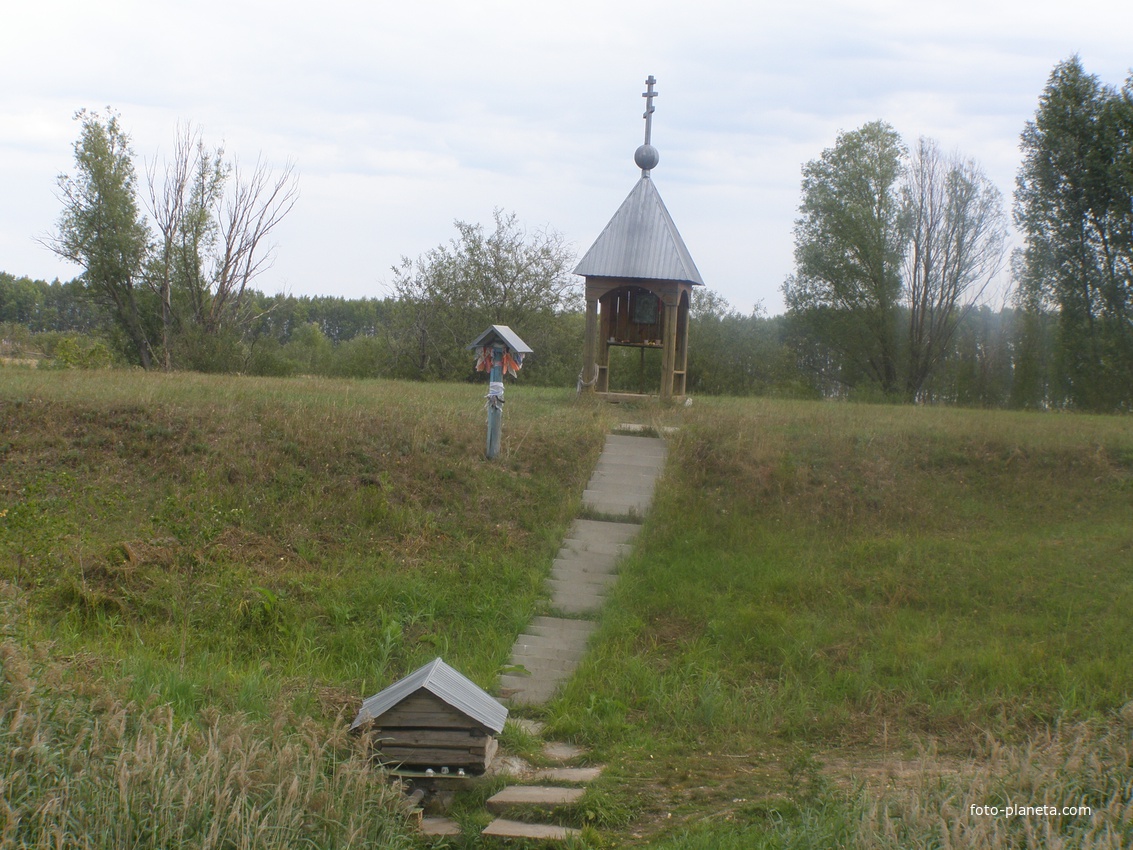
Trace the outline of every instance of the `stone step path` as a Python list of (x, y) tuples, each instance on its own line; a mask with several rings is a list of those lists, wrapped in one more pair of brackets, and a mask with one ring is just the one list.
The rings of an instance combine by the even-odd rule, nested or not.
[(601, 455), (583, 496), (583, 509), (594, 515), (640, 521), (651, 503), (654, 486), (664, 467), (666, 452), (664, 440), (659, 438), (621, 435), (608, 435)]
[[(548, 814), (553, 811), (578, 805), (584, 796), (584, 788), (516, 784), (505, 788), (487, 801), (487, 809), (500, 814), (482, 831), (482, 835), (510, 839), (527, 839), (557, 841), (565, 841), (580, 834), (581, 830), (554, 824), (520, 821), (507, 817), (512, 809), (529, 810), (547, 809)], [(558, 766), (524, 771), (520, 779), (538, 783), (554, 782), (566, 785), (585, 785), (597, 779), (604, 769), (600, 766), (582, 767)], [(569, 744), (553, 741), (544, 743), (543, 752), (544, 757), (562, 764), (585, 758), (587, 751)]]
[[(556, 783), (560, 786), (584, 786), (598, 779), (603, 771), (601, 766), (577, 767), (564, 766), (532, 768), (521, 761), (522, 769), (513, 772), (509, 770), (499, 775), (508, 775), (519, 781), (536, 782), (540, 785), (511, 785), (488, 800), (486, 806), (492, 813), (505, 814), (514, 807), (524, 807), (528, 809), (570, 807), (579, 803), (584, 794), (584, 787), (549, 787), (543, 783)], [(503, 838), (526, 838), (563, 841), (579, 833), (577, 829), (548, 824), (537, 824), (513, 820), (506, 817), (495, 817), (482, 834)], [(436, 838), (461, 836), (462, 832), (459, 822), (448, 816), (425, 816), (420, 820), (420, 830), (423, 835)], [(587, 755), (584, 750), (558, 742), (549, 742), (544, 747), (544, 757), (554, 760), (573, 761)]]
[[(661, 476), (667, 454), (663, 439), (640, 436), (610, 435), (583, 495), (583, 509), (588, 518), (575, 520), (553, 562), (548, 584), (554, 616), (536, 616), (513, 646), (510, 662), (513, 668), (500, 678), (500, 696), (513, 705), (540, 705), (550, 700), (563, 682), (570, 677), (585, 654), (590, 636), (598, 624), (592, 618), (600, 611), (610, 587), (616, 581), (618, 561), (630, 552), (641, 522), (650, 507), (657, 479)], [(487, 801), (489, 810), (504, 815), (513, 807), (555, 809), (577, 804), (584, 793), (582, 789), (541, 785), (511, 785)], [(482, 831), (482, 835), (509, 838), (564, 841), (581, 833), (577, 829), (555, 825), (523, 822), (500, 816)], [(553, 767), (534, 772), (531, 782), (588, 783), (599, 776), (601, 767)], [(561, 762), (570, 762), (585, 754), (567, 744), (547, 744), (543, 755)]]
[(650, 506), (655, 485), (662, 472), (667, 454), (663, 439), (638, 436), (608, 435), (600, 458), (583, 494), (583, 510), (596, 519), (575, 519), (554, 560), (547, 586), (556, 616), (538, 616), (514, 644), (510, 660), (511, 669), (500, 678), (500, 696), (513, 705), (539, 705), (549, 701), (563, 681), (570, 677), (582, 658), (596, 623), (586, 617), (597, 615), (605, 601), (607, 591), (616, 580), (618, 561), (631, 550), (633, 541), (640, 530), (640, 522)]

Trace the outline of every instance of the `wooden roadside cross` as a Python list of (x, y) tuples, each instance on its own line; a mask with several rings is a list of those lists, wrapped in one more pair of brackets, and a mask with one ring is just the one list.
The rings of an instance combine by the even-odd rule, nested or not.
[(467, 347), (477, 352), (476, 371), (489, 371), (489, 390), (487, 396), (487, 408), (488, 412), (486, 458), (492, 460), (499, 455), (502, 421), (502, 408), (504, 401), (504, 376), (509, 372), (515, 377), (523, 363), (524, 356), (533, 352), (507, 325), (492, 325)]

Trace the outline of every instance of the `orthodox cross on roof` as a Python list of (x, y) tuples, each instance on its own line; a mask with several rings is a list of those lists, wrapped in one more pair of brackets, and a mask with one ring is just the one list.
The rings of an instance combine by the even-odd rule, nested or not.
[(652, 89), (656, 83), (655, 76), (651, 75), (646, 79), (647, 91), (641, 95), (647, 99), (647, 107), (643, 117), (646, 121), (645, 138), (645, 144), (650, 144), (651, 136), (651, 132), (652, 116), (655, 110), (653, 99), (660, 95)]
[(646, 79), (647, 91), (641, 95), (647, 99), (647, 107), (643, 116), (646, 122), (644, 144), (637, 149), (634, 156), (635, 162), (642, 170), (642, 177), (648, 177), (650, 172), (659, 163), (659, 154), (656, 148), (652, 147), (651, 140), (652, 116), (655, 110), (653, 99), (659, 95), (653, 88), (656, 83), (655, 76), (651, 75)]

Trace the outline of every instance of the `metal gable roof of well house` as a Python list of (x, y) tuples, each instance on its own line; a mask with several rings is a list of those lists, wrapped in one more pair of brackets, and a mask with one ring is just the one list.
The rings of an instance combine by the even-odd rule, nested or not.
[(600, 235), (574, 270), (575, 274), (592, 277), (632, 278), (688, 282), (703, 285), (703, 280), (683, 240), (650, 177), (643, 175)]
[(472, 350), (489, 344), (498, 339), (514, 352), (522, 354), (533, 353), (532, 349), (508, 326), (502, 325), (492, 325), (467, 347)]
[(503, 730), (509, 710), (441, 659), (437, 658), (375, 695), (365, 700), (351, 726), (352, 730), (380, 716), (408, 697), (422, 689), (426, 690), (453, 708), (498, 734)]

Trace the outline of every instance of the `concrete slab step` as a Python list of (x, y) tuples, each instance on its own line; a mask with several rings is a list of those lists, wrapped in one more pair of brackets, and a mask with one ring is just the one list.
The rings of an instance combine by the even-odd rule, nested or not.
[(601, 766), (579, 768), (565, 767), (544, 768), (536, 771), (530, 776), (534, 781), (547, 782), (559, 782), (585, 784), (597, 780), (605, 768)]
[(544, 723), (538, 720), (527, 718), (509, 718), (506, 723), (513, 723), (526, 733), (538, 737), (542, 736), (545, 727)]
[(675, 434), (679, 431), (679, 427), (675, 426), (662, 426), (658, 429), (654, 429), (650, 426), (639, 423), (621, 423), (614, 429), (619, 432), (625, 432), (632, 435), (636, 432), (641, 432), (649, 430), (658, 430), (663, 435)]
[(564, 540), (557, 557), (567, 557), (586, 554), (612, 557), (616, 560), (629, 555), (632, 551), (632, 546), (627, 544), (573, 539), (568, 537)]
[(661, 440), (659, 445), (640, 445), (631, 440), (623, 440), (617, 441), (607, 440), (600, 455), (598, 460), (611, 457), (630, 457), (648, 459), (655, 461), (664, 461), (667, 456), (667, 449)]
[(575, 519), (567, 533), (567, 539), (600, 542), (607, 542), (627, 544), (633, 540), (640, 531), (639, 525), (584, 519)]
[(515, 666), (521, 666), (530, 671), (535, 667), (547, 662), (577, 666), (581, 661), (584, 653), (580, 651), (563, 650), (548, 646), (535, 646), (524, 643), (518, 643), (513, 646), (510, 658), (510, 663)]
[(576, 550), (564, 546), (556, 554), (556, 561), (565, 561), (570, 562), (572, 566), (580, 566), (591, 563), (595, 569), (607, 572), (615, 572), (617, 566), (624, 558), (624, 554), (609, 554), (598, 551)]
[(604, 450), (611, 447), (626, 448), (642, 453), (664, 454), (667, 450), (665, 440), (661, 438), (614, 434), (608, 434), (604, 444)]
[(557, 566), (552, 569), (549, 579), (567, 583), (574, 583), (593, 586), (595, 592), (603, 592), (616, 582), (618, 577), (616, 573), (604, 573), (573, 569), (566, 567)]
[(640, 522), (650, 507), (651, 500), (644, 498), (631, 501), (627, 500), (609, 498), (588, 490), (583, 500), (583, 507), (598, 515), (619, 517)]
[(646, 457), (664, 459), (667, 455), (667, 448), (663, 440), (656, 440), (646, 443), (639, 438), (620, 437), (615, 439), (607, 439), (603, 446), (603, 450), (600, 456), (622, 455), (638, 457)]
[(622, 494), (651, 497), (655, 494), (656, 488), (653, 484), (642, 486), (628, 483), (613, 481), (606, 479), (588, 482), (583, 492), (606, 493), (612, 495)]
[(544, 743), (543, 752), (544, 757), (554, 761), (563, 762), (571, 761), (586, 755), (587, 751), (583, 748), (576, 745), (565, 742), (553, 741), (549, 741)]
[(518, 641), (512, 648), (512, 658), (525, 658), (535, 663), (542, 659), (549, 660), (579, 663), (585, 655), (585, 647), (574, 646), (568, 647), (559, 646), (553, 643), (534, 643)]
[(557, 599), (564, 599), (574, 597), (598, 597), (604, 601), (606, 585), (598, 583), (555, 579), (549, 577), (544, 584), (551, 590), (552, 603)]
[(627, 456), (621, 457), (616, 456), (606, 458), (597, 462), (591, 476), (598, 474), (619, 474), (648, 476), (655, 479), (663, 475), (663, 466), (648, 459), (635, 458)]
[(511, 663), (516, 666), (522, 666), (532, 675), (537, 675), (545, 677), (557, 677), (564, 681), (578, 668), (580, 662), (576, 659), (555, 658), (527, 656), (512, 654)]
[(500, 676), (500, 697), (512, 705), (543, 705), (553, 697), (562, 681), (557, 678), (552, 680), (539, 677), (524, 677), (509, 675)]
[(590, 620), (559, 618), (543, 615), (534, 617), (528, 627), (527, 633), (535, 636), (577, 637), (581, 636), (584, 641), (597, 627), (597, 623)]
[(582, 504), (584, 508), (602, 516), (613, 516), (640, 521), (648, 511), (651, 501), (643, 498), (633, 501), (612, 499), (588, 490), (584, 495)]
[[(523, 645), (517, 644), (512, 650), (510, 658), (513, 664), (521, 665), (531, 673), (535, 672), (539, 666), (547, 662), (553, 662), (577, 665), (582, 661), (583, 653), (557, 651), (554, 647)], [(512, 671), (518, 675), (522, 675), (522, 671)]]
[(545, 809), (552, 809), (577, 804), (584, 794), (584, 789), (577, 788), (537, 785), (514, 785), (505, 788), (488, 799), (486, 804), (489, 811), (500, 813), (517, 806), (534, 807)]
[(594, 594), (574, 593), (564, 593), (552, 595), (551, 602), (551, 607), (565, 614), (597, 614), (605, 603), (605, 598)]
[(588, 634), (578, 631), (571, 631), (566, 633), (552, 634), (540, 634), (524, 633), (518, 636), (514, 646), (525, 645), (537, 650), (547, 649), (580, 656), (586, 652)]
[(421, 822), (421, 832), (425, 835), (433, 837), (453, 837), (461, 835), (462, 830), (458, 822), (450, 818), (444, 817), (424, 817)]
[(572, 572), (585, 573), (595, 575), (615, 575), (617, 560), (611, 556), (595, 555), (591, 553), (577, 553), (572, 557), (555, 559), (552, 564), (552, 570), (559, 568)]
[(482, 835), (494, 837), (557, 841), (564, 841), (581, 834), (580, 830), (572, 828), (552, 825), (526, 823), (497, 818), (482, 831)]
[(651, 504), (653, 492), (637, 492), (613, 489), (607, 490), (594, 490), (586, 489), (583, 494), (583, 502), (590, 498), (612, 503), (631, 505), (638, 504)]
[(605, 466), (594, 471), (589, 480), (591, 484), (605, 480), (616, 481), (630, 486), (653, 487), (661, 476), (660, 471), (656, 471), (642, 467), (620, 465), (618, 466)]

